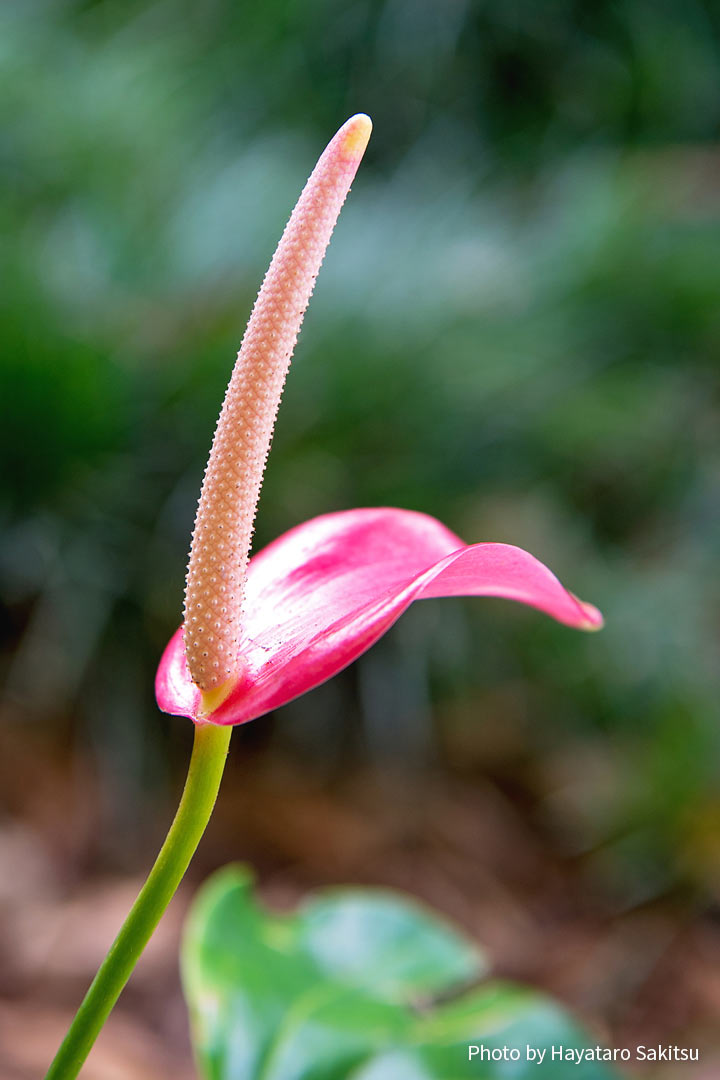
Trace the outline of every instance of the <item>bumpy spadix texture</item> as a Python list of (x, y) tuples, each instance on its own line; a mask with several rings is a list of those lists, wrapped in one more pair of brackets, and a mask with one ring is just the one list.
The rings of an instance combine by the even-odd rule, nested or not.
[(238, 657), (244, 588), (255, 513), (276, 415), (290, 360), (314, 284), (335, 224), (372, 131), (369, 118), (361, 114), (349, 119), (326, 148), (306, 185), (286, 227), (256, 300), (224, 401), (202, 487), (192, 541), (185, 596), (185, 626), (184, 643), (188, 669), (195, 685), (205, 692), (215, 690), (238, 676)]

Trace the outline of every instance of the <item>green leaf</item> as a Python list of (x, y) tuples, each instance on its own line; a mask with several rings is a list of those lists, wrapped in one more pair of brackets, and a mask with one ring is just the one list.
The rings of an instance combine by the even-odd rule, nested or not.
[[(266, 913), (254, 899), (251, 874), (242, 867), (230, 867), (215, 875), (199, 894), (188, 919), (182, 953), (182, 970), (198, 1063), (206, 1080), (463, 1080), (473, 1076), (488, 1080), (562, 1075), (566, 1068), (574, 1080), (607, 1080), (612, 1074), (598, 1063), (570, 1064), (527, 1061), (526, 1047), (583, 1046), (583, 1037), (557, 1005), (535, 993), (493, 982), (469, 990), (485, 972), (479, 949), (436, 915), (411, 899), (384, 890), (334, 889), (316, 895), (290, 915)], [(520, 1061), (483, 1061), (468, 1056), (469, 1045), (521, 1050)]]
[(437, 915), (418, 904), (388, 891), (347, 889), (329, 890), (307, 902), (300, 910), (301, 932), (305, 948), (329, 976), (381, 995), (384, 999), (410, 1002), (477, 979), (486, 969), (483, 953), (474, 944), (463, 938)]

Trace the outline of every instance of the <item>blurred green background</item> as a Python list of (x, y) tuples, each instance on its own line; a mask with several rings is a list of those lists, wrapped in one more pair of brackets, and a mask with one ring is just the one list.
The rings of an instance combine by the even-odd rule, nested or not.
[[(0, 9), (0, 218), (2, 233), (0, 560), (5, 821), (27, 821), (73, 855), (76, 876), (145, 866), (137, 837), (162, 830), (187, 753), (188, 726), (158, 714), (151, 691), (155, 665), (181, 611), (183, 576), (198, 488), (222, 395), (254, 295), (292, 205), (321, 149), (348, 114), (366, 110), (376, 124), (370, 147), (328, 254), (288, 380), (257, 522), (258, 545), (313, 514), (359, 505), (394, 504), (435, 514), (469, 541), (495, 539), (527, 547), (607, 616), (603, 634), (585, 637), (500, 601), (417, 604), (385, 640), (333, 683), (238, 733), (237, 783), (258, 758), (335, 792), (352, 776), (390, 776), (413, 792), (432, 780), (457, 791), (490, 784), (598, 919), (660, 909), (669, 932), (703, 919), (714, 944), (720, 867), (719, 735), (720, 347), (720, 8), (711, 0), (548, 0), (391, 0), (232, 2), (27, 0)], [(64, 814), (36, 811), (40, 759), (66, 777)], [(240, 821), (222, 856), (254, 854)], [(344, 871), (315, 866), (298, 874), (302, 882)]]

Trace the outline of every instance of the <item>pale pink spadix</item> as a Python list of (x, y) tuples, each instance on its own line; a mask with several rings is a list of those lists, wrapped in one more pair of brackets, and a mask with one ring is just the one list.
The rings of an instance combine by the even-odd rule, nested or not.
[(194, 684), (210, 698), (229, 692), (238, 676), (238, 654), (245, 578), (257, 504), (280, 397), (297, 337), (330, 238), (373, 128), (368, 117), (360, 113), (348, 120), (329, 143), (312, 173), (289, 220), (266, 275), (250, 317), (224, 401), (203, 482), (192, 541), (185, 592), (184, 644), (188, 668)]

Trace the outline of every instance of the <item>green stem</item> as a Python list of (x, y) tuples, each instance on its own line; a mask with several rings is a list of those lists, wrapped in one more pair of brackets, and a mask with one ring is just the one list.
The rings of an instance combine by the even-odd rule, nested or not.
[(183, 877), (210, 818), (216, 799), (227, 755), (232, 727), (206, 724), (195, 726), (194, 744), (186, 783), (177, 812), (157, 859), (128, 916), (93, 981), (44, 1080), (71, 1080), (76, 1077), (144, 949)]

